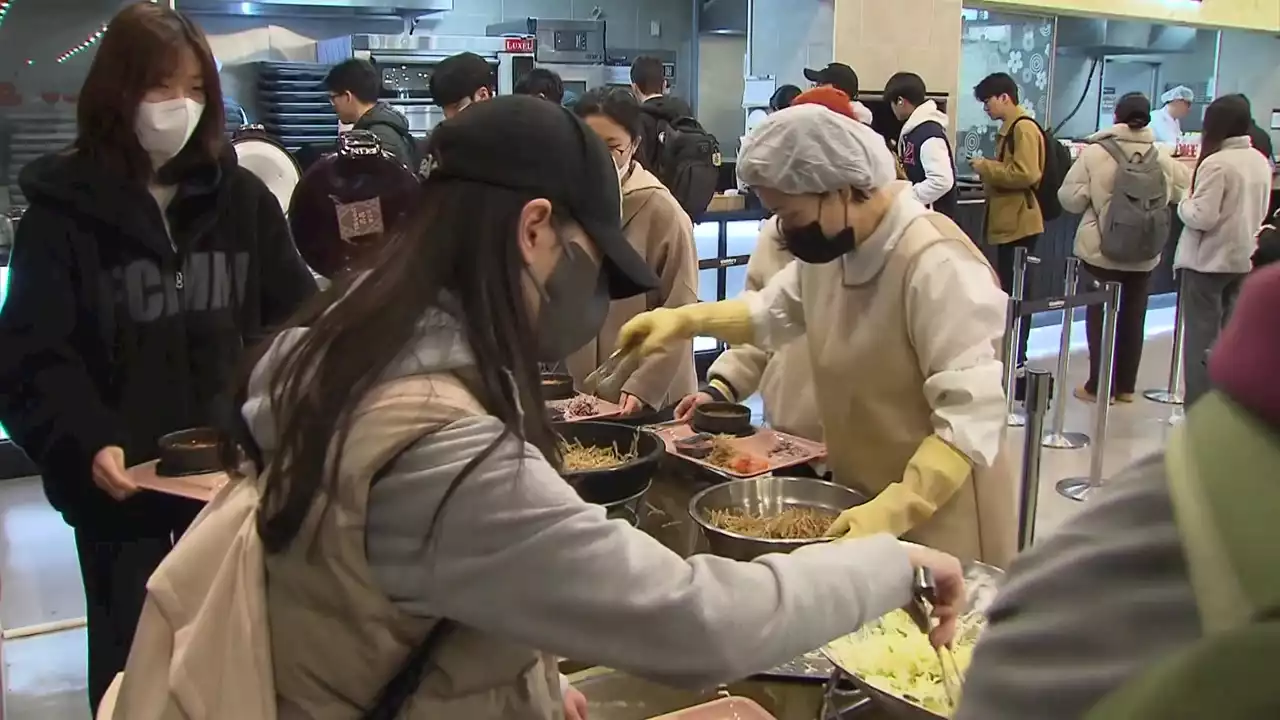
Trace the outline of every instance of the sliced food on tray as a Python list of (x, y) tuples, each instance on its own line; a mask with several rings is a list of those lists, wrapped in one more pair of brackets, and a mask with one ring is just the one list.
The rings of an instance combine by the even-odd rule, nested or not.
[[(896, 610), (856, 632), (831, 642), (824, 650), (836, 665), (882, 691), (943, 717), (948, 717), (954, 712), (943, 682), (943, 669), (936, 650), (905, 610)], [(984, 619), (980, 614), (971, 614), (962, 619), (962, 628), (953, 647), (953, 654), (961, 676), (967, 671)]]
[(652, 425), (652, 430), (662, 438), (669, 452), (708, 469), (739, 478), (749, 478), (807, 462), (824, 459), (827, 451), (822, 444), (780, 433), (768, 428), (751, 428), (751, 433), (741, 434), (715, 433), (697, 430), (688, 423)]

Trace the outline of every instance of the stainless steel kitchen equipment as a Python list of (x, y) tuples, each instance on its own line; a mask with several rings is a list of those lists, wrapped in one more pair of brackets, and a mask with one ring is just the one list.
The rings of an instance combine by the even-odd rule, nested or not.
[(842, 511), (865, 502), (866, 497), (849, 488), (834, 483), (808, 478), (763, 476), (754, 478), (727, 482), (712, 486), (693, 496), (689, 503), (689, 513), (706, 538), (712, 554), (747, 562), (767, 553), (787, 553), (805, 545), (829, 541), (830, 538), (804, 539), (760, 539), (718, 528), (707, 521), (710, 511), (736, 509), (763, 516), (772, 516), (792, 508), (805, 508), (828, 512), (833, 518)]
[[(861, 717), (856, 712), (870, 705), (878, 708), (887, 716), (899, 720), (944, 720), (944, 716), (926, 709), (906, 698), (893, 694), (864, 678), (853, 665), (843, 666), (849, 660), (829, 645), (822, 650), (836, 667), (827, 686), (825, 703), (820, 718), (834, 717), (837, 710), (841, 717)], [(968, 610), (960, 620), (960, 638), (973, 642), (985, 628), (986, 616), (1004, 579), (1004, 572), (998, 568), (976, 562), (965, 565), (965, 580)], [(877, 620), (861, 628), (854, 635), (866, 634), (878, 627), (881, 621)], [(857, 689), (854, 693), (844, 690), (848, 681)]]
[(409, 121), (411, 134), (422, 137), (443, 118), (443, 110), (436, 106), (430, 92), (430, 79), (439, 63), (450, 56), (464, 52), (472, 52), (485, 59), (491, 67), (491, 90), (500, 95), (511, 94), (517, 81), (534, 67), (534, 41), (527, 35), (505, 37), (359, 34), (328, 39), (317, 43), (317, 59), (322, 65), (330, 66), (354, 56), (368, 60), (382, 73), (382, 99), (404, 114)]
[(605, 84), (605, 49), (606, 23), (602, 20), (579, 20), (526, 18), (488, 25), (486, 35), (501, 37), (533, 37), (535, 66), (554, 70), (562, 78), (567, 96), (576, 97), (588, 90)]
[(305, 146), (321, 144), (331, 146), (336, 142), (338, 133), (338, 119), (322, 83), (330, 66), (314, 63), (288, 62), (258, 62), (253, 66), (263, 127), (269, 136), (292, 153)]
[(631, 86), (630, 71), (631, 66), (637, 58), (642, 56), (653, 57), (661, 61), (664, 69), (664, 76), (669, 87), (674, 88), (678, 82), (677, 60), (678, 55), (675, 51), (655, 49), (610, 48), (606, 52), (605, 85), (627, 87)]

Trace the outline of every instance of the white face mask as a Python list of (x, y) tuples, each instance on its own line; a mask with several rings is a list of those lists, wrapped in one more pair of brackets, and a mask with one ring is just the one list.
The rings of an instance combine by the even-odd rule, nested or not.
[(194, 132), (204, 112), (205, 104), (189, 98), (177, 98), (159, 102), (143, 102), (139, 109), (136, 124), (136, 133), (142, 147), (151, 156), (154, 167), (159, 168), (178, 154), (186, 144)]

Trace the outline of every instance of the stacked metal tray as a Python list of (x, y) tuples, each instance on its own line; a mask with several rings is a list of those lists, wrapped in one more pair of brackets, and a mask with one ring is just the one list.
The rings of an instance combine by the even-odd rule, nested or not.
[(292, 152), (304, 146), (335, 142), (338, 134), (338, 120), (322, 82), (330, 68), (325, 65), (310, 63), (261, 62), (255, 64), (257, 84), (257, 99), (262, 111), (261, 123), (269, 135)]

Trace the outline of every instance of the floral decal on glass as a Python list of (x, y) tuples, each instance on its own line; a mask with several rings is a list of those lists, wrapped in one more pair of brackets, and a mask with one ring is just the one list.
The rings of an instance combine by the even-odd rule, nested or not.
[(1032, 117), (1046, 117), (1048, 108), (1055, 23), (1055, 17), (1001, 12), (965, 7), (962, 18), (962, 44), (960, 68), (960, 92), (955, 112), (957, 119), (956, 157), (958, 173), (972, 174), (968, 161), (969, 156), (992, 157), (996, 156), (996, 134), (999, 126), (988, 118), (980, 103), (973, 99), (972, 90), (983, 78), (992, 73), (1004, 72), (1012, 76), (1019, 86), (1021, 105)]

